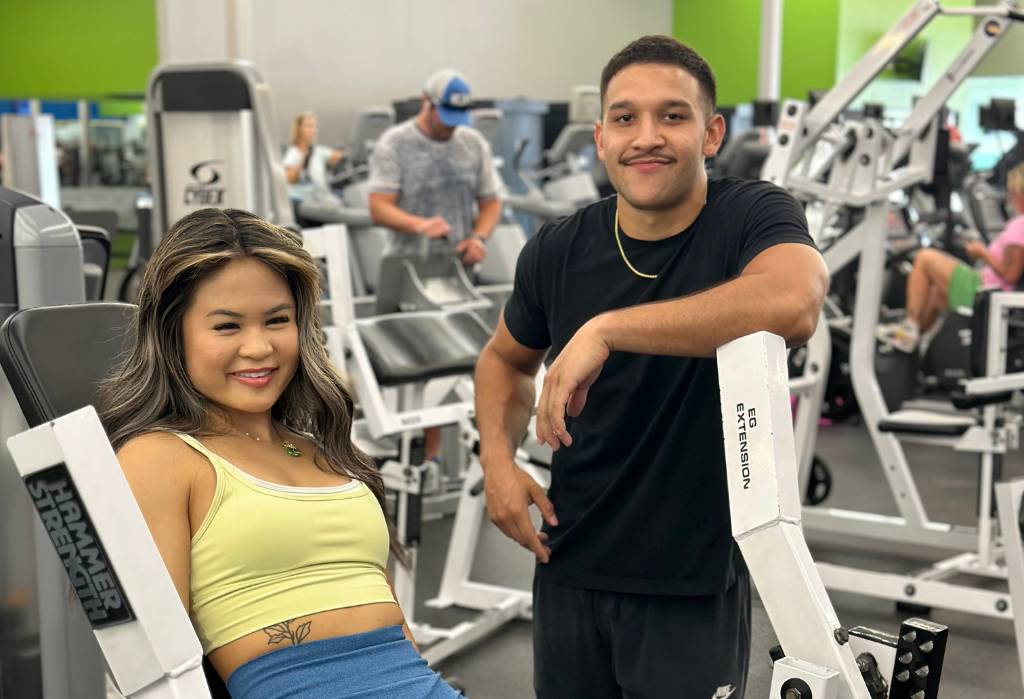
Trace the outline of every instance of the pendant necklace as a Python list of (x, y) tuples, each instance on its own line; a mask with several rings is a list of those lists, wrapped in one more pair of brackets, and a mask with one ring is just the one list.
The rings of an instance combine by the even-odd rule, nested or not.
[[(301, 456), (301, 451), (293, 442), (281, 440), (280, 443), (287, 455), (291, 457), (297, 458)], [(236, 429), (235, 431), (245, 435), (246, 437), (258, 442), (265, 442), (259, 436), (253, 435), (247, 432), (242, 432)]]

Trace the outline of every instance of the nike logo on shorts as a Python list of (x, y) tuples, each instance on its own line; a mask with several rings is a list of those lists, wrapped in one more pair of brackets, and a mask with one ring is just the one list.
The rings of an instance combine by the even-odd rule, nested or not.
[(725, 699), (733, 695), (737, 688), (733, 685), (729, 684), (718, 688), (715, 692), (711, 699)]

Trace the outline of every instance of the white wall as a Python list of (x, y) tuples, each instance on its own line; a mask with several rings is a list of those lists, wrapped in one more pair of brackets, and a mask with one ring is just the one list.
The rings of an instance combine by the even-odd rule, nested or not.
[(228, 56), (226, 45), (226, 14), (227, 4), (225, 0), (156, 0), (157, 31), (159, 58), (160, 62), (175, 61), (221, 60)]
[(286, 140), (289, 120), (298, 110), (311, 109), (320, 115), (321, 142), (333, 143), (347, 140), (350, 113), (359, 106), (389, 104), (394, 99), (418, 95), (427, 76), (438, 68), (452, 66), (464, 72), (478, 98), (526, 96), (539, 99), (567, 100), (572, 84), (597, 84), (602, 66), (618, 49), (644, 33), (672, 34), (672, 0), (451, 0), (288, 0), (157, 0), (161, 61), (235, 56), (253, 59), (272, 89), (279, 140)]

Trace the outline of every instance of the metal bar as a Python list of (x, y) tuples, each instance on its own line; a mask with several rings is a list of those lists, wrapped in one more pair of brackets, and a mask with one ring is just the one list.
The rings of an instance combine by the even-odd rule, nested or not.
[(91, 143), (89, 105), (87, 100), (77, 100), (77, 113), (80, 136), (78, 151), (79, 159), (79, 179), (78, 186), (85, 187), (91, 185), (92, 162), (90, 144)]
[(883, 573), (818, 562), (817, 567), (828, 589), (854, 593), (866, 596), (975, 614), (986, 617), (1010, 620), (1013, 618), (1011, 600), (1009, 594), (938, 581), (923, 579), (910, 575)]
[[(532, 593), (528, 591), (485, 583), (471, 581), (467, 581), (460, 584), (452, 593), (450, 599), (433, 598), (425, 603), (428, 607), (443, 609), (453, 606), (481, 611), (493, 608), (511, 596), (520, 597), (532, 605)], [(522, 618), (527, 618), (531, 616), (528, 609), (523, 609)]]
[(981, 8), (966, 8), (971, 12), (962, 12), (943, 9), (942, 14), (958, 14), (983, 15), (987, 18), (978, 25), (972, 38), (928, 92), (916, 102), (912, 111), (898, 130), (898, 137), (889, 162), (894, 165), (909, 153), (913, 141), (932, 125), (933, 121), (955, 91), (1006, 33), (1010, 20), (1005, 17), (1006, 11), (1004, 7), (1001, 17), (994, 7)]
[(850, 352), (851, 376), (855, 394), (901, 516), (914, 528), (923, 528), (928, 521), (927, 513), (899, 441), (892, 434), (880, 432), (879, 422), (889, 414), (875, 372), (875, 330), (878, 320), (882, 289), (881, 277), (885, 267), (885, 236), (881, 233), (886, 229), (887, 203), (883, 201), (870, 205), (865, 213), (864, 224), (867, 231), (860, 259), (855, 301), (854, 321)]
[[(980, 454), (979, 498), (978, 527), (978, 551), (980, 563), (985, 566), (992, 565), (994, 561), (992, 543), (992, 496), (994, 455), (990, 452)], [(995, 416), (995, 406), (987, 406), (986, 411), (986, 423), (989, 422), (989, 412), (994, 428)]]
[(761, 0), (760, 58), (758, 80), (758, 95), (760, 100), (778, 100), (780, 91), (782, 28), (783, 0)]
[(522, 598), (508, 597), (497, 607), (485, 612), (471, 624), (460, 624), (454, 631), (449, 638), (431, 646), (422, 652), (423, 658), (432, 666), (473, 644), (493, 633), (506, 623), (519, 617), (526, 603)]
[(1024, 372), (1017, 372), (998, 377), (972, 379), (966, 381), (961, 384), (967, 394), (972, 395), (984, 395), (1024, 389)]
[(790, 389), (794, 390), (794, 383), (808, 384), (799, 398), (794, 429), (800, 493), (806, 493), (814, 455), (814, 448), (821, 411), (820, 407), (823, 403), (831, 357), (831, 343), (830, 330), (823, 313), (819, 319), (817, 328), (807, 344), (803, 376), (794, 381), (790, 380)]
[(806, 530), (901, 543), (922, 545), (946, 550), (973, 551), (977, 546), (977, 531), (972, 527), (960, 527), (944, 523), (928, 522), (922, 527), (911, 527), (904, 518), (835, 508), (805, 507), (802, 513), (802, 520)]
[(933, 0), (920, 0), (910, 8), (892, 28), (876, 42), (872, 48), (808, 114), (805, 123), (807, 131), (798, 150), (798, 158), (806, 149), (873, 80), (884, 68), (941, 10), (939, 4)]
[(940, 13), (944, 16), (988, 16), (995, 15), (1001, 17), (1013, 17), (1019, 20), (1019, 13), (1015, 13), (1009, 5), (1015, 5), (1015, 3), (1009, 3), (1005, 6), (995, 5), (983, 7), (943, 7)]
[(726, 466), (733, 536), (739, 546), (776, 635), (789, 657), (828, 668), (840, 674), (848, 696), (852, 699), (870, 699), (850, 647), (835, 637), (839, 622), (808, 549), (799, 521), (801, 497), (797, 489), (797, 462), (790, 409), (784, 340), (762, 331), (730, 342), (717, 350)]
[(482, 492), (474, 493), (483, 479), (483, 471), (478, 459), (473, 457), (466, 474), (453, 526), (438, 593), (431, 606), (443, 608), (457, 603), (457, 591), (462, 584), (468, 581), (479, 537), (480, 529), (484, 521), (485, 506), (483, 501)]
[[(1021, 503), (1024, 496), (1024, 480), (1018, 479), (1013, 481), (997, 484), (995, 488), (997, 501), (999, 524), (1005, 549), (1004, 553), (1008, 575), (1009, 591), (1015, 607), (1020, 610), (1024, 610), (1024, 547), (1019, 519)], [(1015, 615), (1013, 619), (1019, 668), (1024, 681), (1024, 613)]]

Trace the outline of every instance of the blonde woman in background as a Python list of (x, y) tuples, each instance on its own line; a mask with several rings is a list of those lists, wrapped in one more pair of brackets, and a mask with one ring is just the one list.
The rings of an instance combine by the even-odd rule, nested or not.
[(998, 288), (1008, 292), (1017, 288), (1024, 273), (1024, 163), (1020, 163), (1009, 172), (1007, 180), (1007, 200), (1017, 215), (1008, 222), (1001, 233), (987, 246), (979, 240), (966, 242), (965, 249), (968, 257), (979, 265), (972, 266), (949, 254), (933, 248), (924, 248), (915, 255), (912, 270), (906, 281), (907, 315), (903, 322), (879, 326), (877, 333), (879, 339), (904, 352), (912, 353), (917, 351), (922, 334), (930, 330), (944, 310), (973, 306), (975, 296), (980, 288)]
[(327, 178), (327, 169), (335, 167), (345, 158), (344, 152), (317, 144), (318, 124), (316, 115), (309, 111), (303, 111), (293, 119), (289, 146), (285, 154), (283, 162), (292, 200), (300, 201), (331, 193)]

